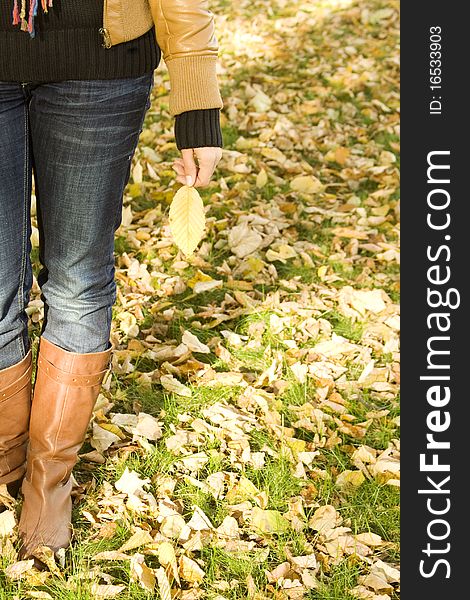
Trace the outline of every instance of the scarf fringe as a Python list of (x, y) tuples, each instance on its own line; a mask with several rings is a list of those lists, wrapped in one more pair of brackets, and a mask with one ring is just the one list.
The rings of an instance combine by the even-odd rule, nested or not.
[[(13, 15), (12, 25), (20, 25), (21, 30), (29, 33), (33, 39), (35, 35), (34, 19), (37, 15), (38, 9), (38, 4), (39, 0), (29, 0), (29, 9), (27, 12), (27, 4), (28, 0), (21, 0), (21, 8), (19, 8), (19, 0), (14, 0), (13, 12), (12, 17)], [(41, 6), (44, 13), (47, 13), (49, 8), (53, 7), (53, 0), (41, 0)]]

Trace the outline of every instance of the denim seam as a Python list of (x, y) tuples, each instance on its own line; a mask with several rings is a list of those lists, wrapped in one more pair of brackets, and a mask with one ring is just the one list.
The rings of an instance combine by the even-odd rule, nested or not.
[(140, 126), (139, 127), (139, 131), (134, 149), (131, 155), (131, 162), (134, 155), (138, 145), (140, 135), (143, 131), (143, 127), (147, 113), (151, 105), (151, 95), (154, 85), (154, 73), (152, 73), (149, 84), (145, 106), (141, 120)]
[[(24, 308), (24, 284), (25, 280), (27, 259), (26, 255), (27, 249), (27, 238), (26, 234), (27, 230), (27, 216), (28, 218), (27, 202), (28, 188), (27, 183), (29, 162), (28, 143), (28, 136), (29, 132), (28, 127), (28, 108), (25, 102), (24, 109), (24, 164), (23, 187), (23, 203), (22, 252), (18, 298), (18, 304), (19, 314), (22, 315)], [(24, 356), (26, 349), (24, 343), (23, 334), (18, 339), (20, 353)]]
[[(122, 191), (122, 196), (129, 179), (130, 171), (132, 160), (138, 146), (139, 139), (142, 132), (146, 116), (151, 104), (151, 94), (155, 84), (154, 73), (152, 70), (145, 104), (136, 141), (133, 149), (130, 154), (126, 182)], [(113, 296), (113, 305), (108, 307), (107, 314), (107, 323), (108, 331), (111, 331), (113, 322), (113, 307), (116, 301), (117, 295), (117, 291), (115, 286)], [(145, 73), (144, 76), (149, 74)], [(113, 279), (115, 283), (114, 276)]]

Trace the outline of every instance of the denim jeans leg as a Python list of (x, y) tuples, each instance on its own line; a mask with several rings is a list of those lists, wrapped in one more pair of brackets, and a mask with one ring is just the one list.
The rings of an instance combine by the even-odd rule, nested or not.
[(31, 243), (30, 205), (31, 199), (31, 162), (27, 103), (25, 94), (21, 84), (4, 82), (0, 82), (0, 369), (8, 368), (22, 360), (28, 351), (30, 346), (28, 335), (28, 318), (25, 310), (28, 304), (30, 291), (32, 284), (32, 272), (30, 259)]
[(113, 305), (116, 299), (114, 256), (114, 235), (121, 222), (123, 192), (129, 178), (132, 159), (150, 102), (150, 95), (153, 84), (153, 72), (140, 77), (110, 80), (73, 80), (39, 85), (32, 90), (30, 113), (34, 176), (36, 188), (41, 268), (38, 279), (45, 305), (45, 317), (41, 334), (50, 341), (68, 351), (81, 353), (98, 352), (108, 349)]

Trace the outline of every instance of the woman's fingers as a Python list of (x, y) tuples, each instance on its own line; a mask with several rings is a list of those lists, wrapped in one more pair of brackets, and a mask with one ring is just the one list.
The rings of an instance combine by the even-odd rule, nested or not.
[(205, 187), (209, 184), (217, 165), (222, 155), (222, 149), (219, 147), (203, 147), (192, 149), (182, 149), (182, 158), (175, 158), (172, 167), (177, 173), (177, 181), (185, 185), (192, 185), (195, 187)]

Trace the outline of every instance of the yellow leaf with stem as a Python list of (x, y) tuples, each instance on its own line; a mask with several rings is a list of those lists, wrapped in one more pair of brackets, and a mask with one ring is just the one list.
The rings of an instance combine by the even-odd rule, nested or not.
[(205, 214), (202, 200), (197, 190), (191, 186), (182, 186), (176, 193), (170, 206), (169, 217), (170, 229), (175, 243), (183, 252), (186, 256), (192, 255), (204, 233), (205, 225)]

